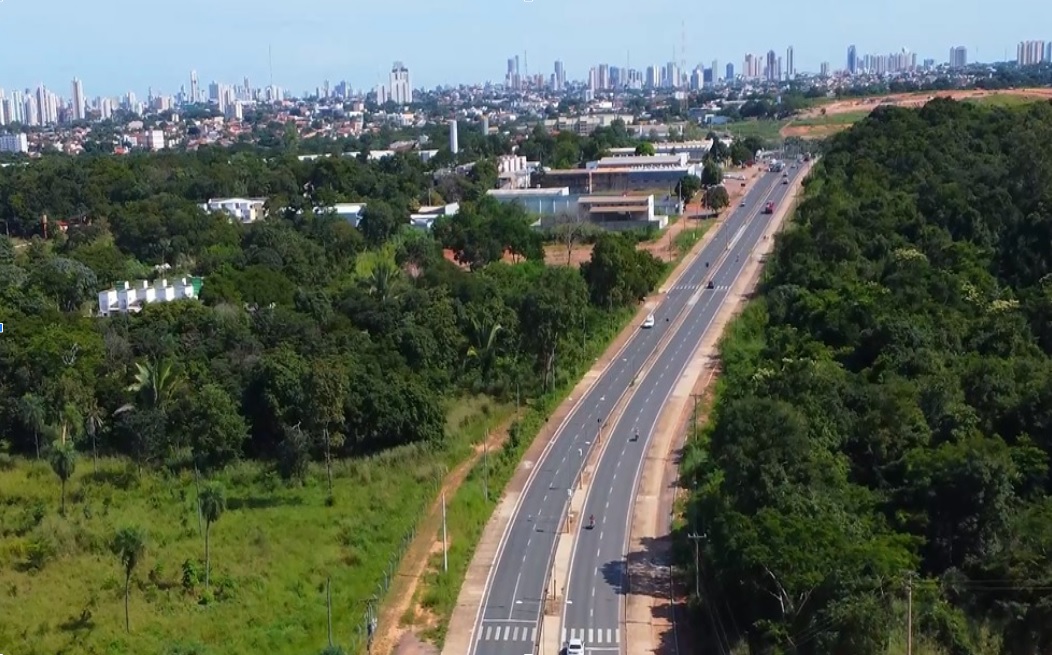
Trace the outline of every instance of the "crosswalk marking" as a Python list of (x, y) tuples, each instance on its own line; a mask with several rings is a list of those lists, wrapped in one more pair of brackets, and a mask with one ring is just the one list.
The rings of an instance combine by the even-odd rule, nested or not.
[(607, 644), (616, 645), (620, 643), (620, 629), (592, 629), (594, 628), (571, 629), (563, 628), (561, 632), (561, 643), (565, 643), (571, 639), (581, 639), (584, 643), (586, 649), (590, 646), (598, 646)]
[[(703, 288), (703, 287), (707, 288), (707, 285), (699, 285), (677, 285), (673, 287), (673, 291), (681, 291), (685, 292), (690, 291), (696, 291)], [(715, 285), (713, 290), (727, 290), (730, 288), (729, 285)]]
[(478, 641), (512, 641), (510, 642), (523, 641), (533, 643), (536, 639), (538, 628), (533, 626), (487, 625), (484, 629), (480, 631)]

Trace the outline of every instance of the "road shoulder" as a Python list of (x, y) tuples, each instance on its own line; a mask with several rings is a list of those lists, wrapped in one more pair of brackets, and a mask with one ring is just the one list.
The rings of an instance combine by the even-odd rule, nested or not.
[[(626, 602), (623, 652), (674, 655), (679, 653), (681, 637), (675, 628), (676, 594), (670, 567), (672, 558), (670, 533), (679, 477), (678, 466), (686, 435), (695, 410), (693, 399), (710, 388), (717, 373), (719, 341), (727, 325), (742, 310), (758, 283), (762, 272), (762, 261), (773, 248), (774, 238), (761, 241), (731, 291), (728, 302), (724, 303), (673, 391), (659, 419), (656, 431), (647, 453), (631, 517), (629, 547), (627, 558), (629, 586)], [(781, 230), (784, 221), (796, 204), (803, 181), (810, 172), (809, 163), (792, 185), (788, 196), (772, 217), (770, 235)]]

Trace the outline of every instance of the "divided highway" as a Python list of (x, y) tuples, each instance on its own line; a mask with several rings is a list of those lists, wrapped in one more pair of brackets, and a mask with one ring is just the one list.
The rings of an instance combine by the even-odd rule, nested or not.
[(570, 565), (563, 610), (562, 642), (575, 638), (582, 639), (587, 651), (618, 650), (622, 649), (620, 629), (627, 587), (627, 554), (633, 503), (649, 441), (662, 410), (700, 341), (708, 330), (749, 260), (751, 253), (767, 232), (771, 217), (760, 213), (766, 201), (777, 207), (783, 202), (799, 169), (788, 169), (790, 185), (781, 185), (782, 175), (767, 174), (778, 182), (773, 187), (761, 185), (741, 212), (743, 221), (730, 226), (713, 242), (724, 248), (719, 261), (711, 261), (710, 273), (715, 289), (707, 290), (697, 279), (683, 280), (681, 290), (691, 294), (687, 318), (663, 350), (627, 406), (622, 419), (614, 429), (594, 473), (582, 514), (595, 516), (595, 527), (589, 530), (584, 524), (577, 535)]
[[(520, 655), (535, 651), (543, 608), (545, 586), (570, 493), (601, 428), (603, 439), (613, 438), (598, 467), (591, 488), (601, 491), (590, 496), (584, 514), (596, 514), (596, 528), (581, 532), (567, 593), (566, 631), (588, 638), (587, 630), (602, 630), (602, 641), (587, 640), (588, 646), (618, 649), (622, 564), (636, 472), (661, 406), (685, 362), (739, 273), (770, 217), (758, 215), (767, 201), (781, 202), (789, 187), (781, 184), (781, 175), (765, 174), (747, 196), (745, 206), (736, 209), (654, 311), (656, 326), (633, 335), (563, 422), (533, 470), (499, 546), (473, 630), (470, 655)], [(609, 415), (682, 312), (692, 312), (662, 352), (650, 373), (639, 381), (630, 405), (617, 426), (603, 426)], [(640, 440), (628, 441), (637, 424), (641, 433)], [(704, 289), (711, 276), (715, 289)]]

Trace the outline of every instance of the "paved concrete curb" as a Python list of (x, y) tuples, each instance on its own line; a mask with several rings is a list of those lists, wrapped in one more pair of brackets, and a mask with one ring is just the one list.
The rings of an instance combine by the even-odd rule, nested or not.
[[(749, 293), (757, 287), (762, 270), (762, 260), (773, 250), (774, 238), (760, 241), (743, 275), (739, 277), (705, 337), (698, 345), (686, 370), (677, 382), (669, 401), (659, 420), (654, 438), (649, 447), (632, 514), (628, 560), (629, 589), (625, 617), (623, 651), (629, 653), (679, 654), (679, 638), (675, 633), (674, 580), (672, 576), (670, 535), (679, 474), (678, 460), (693, 413), (693, 407), (689, 400), (712, 382), (718, 362), (718, 344), (728, 324), (744, 307)], [(772, 218), (771, 233), (780, 231), (785, 218), (795, 206), (802, 183), (811, 170), (809, 164), (793, 184), (787, 198)], [(637, 592), (633, 579), (651, 578), (655, 580), (667, 577), (668, 597), (657, 597)], [(659, 587), (655, 584), (644, 586), (652, 591)]]
[[(641, 307), (631, 322), (608, 347), (604, 354), (573, 389), (568, 397), (554, 412), (528, 448), (508, 483), (500, 500), (485, 528), (467, 570), (448, 629), (442, 655), (464, 655), (470, 651), (473, 632), (480, 607), (485, 595), (490, 571), (494, 565), (502, 541), (537, 462), (541, 459), (564, 421), (605, 370), (622, 352), (644, 318), (658, 303), (658, 296), (652, 296)], [(711, 241), (723, 226), (725, 220), (725, 216), (717, 219), (716, 223), (691, 249), (682, 259), (657, 294), (664, 295), (685, 273), (707, 243)], [(551, 632), (558, 638), (558, 630), (548, 630), (548, 621), (543, 621), (542, 626), (545, 637)], [(754, 175), (749, 185), (756, 181)]]

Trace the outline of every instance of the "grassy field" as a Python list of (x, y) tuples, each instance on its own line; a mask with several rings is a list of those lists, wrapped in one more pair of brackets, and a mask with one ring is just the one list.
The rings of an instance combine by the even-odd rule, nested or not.
[(830, 126), (849, 126), (862, 120), (871, 113), (870, 109), (864, 110), (845, 112), (806, 118), (794, 119), (791, 123), (795, 126), (817, 127)]
[[(103, 460), (96, 475), (89, 460), (81, 459), (70, 485), (68, 517), (58, 516), (59, 484), (46, 463), (7, 459), (0, 482), (0, 646), (17, 653), (139, 654), (210, 653), (234, 655), (264, 652), (307, 654), (320, 652), (326, 644), (326, 578), (330, 578), (335, 643), (352, 647), (360, 628), (366, 600), (382, 592), (386, 571), (392, 571), (406, 540), (432, 498), (447, 467), (464, 458), (475, 442), (509, 415), (511, 408), (477, 398), (464, 400), (449, 410), (449, 446), (441, 448), (407, 447), (367, 459), (339, 462), (335, 468), (335, 504), (327, 507), (324, 471), (314, 470), (303, 487), (288, 487), (259, 464), (241, 463), (216, 477), (227, 488), (228, 508), (211, 530), (212, 589), (206, 594), (199, 578), (204, 545), (197, 519), (195, 486), (191, 477), (148, 473), (139, 478), (125, 461)], [(147, 531), (146, 555), (135, 571), (131, 592), (130, 633), (124, 631), (122, 569), (108, 547), (115, 530), (134, 525)]]
[(745, 138), (754, 136), (766, 141), (780, 141), (780, 129), (786, 125), (787, 121), (764, 120), (753, 119), (729, 123), (713, 127), (717, 132), (728, 132), (735, 138)]
[(980, 97), (970, 98), (963, 100), (965, 102), (973, 102), (979, 104), (990, 106), (1015, 107), (1041, 102), (1048, 102), (1048, 100), (1011, 94), (997, 94)]

